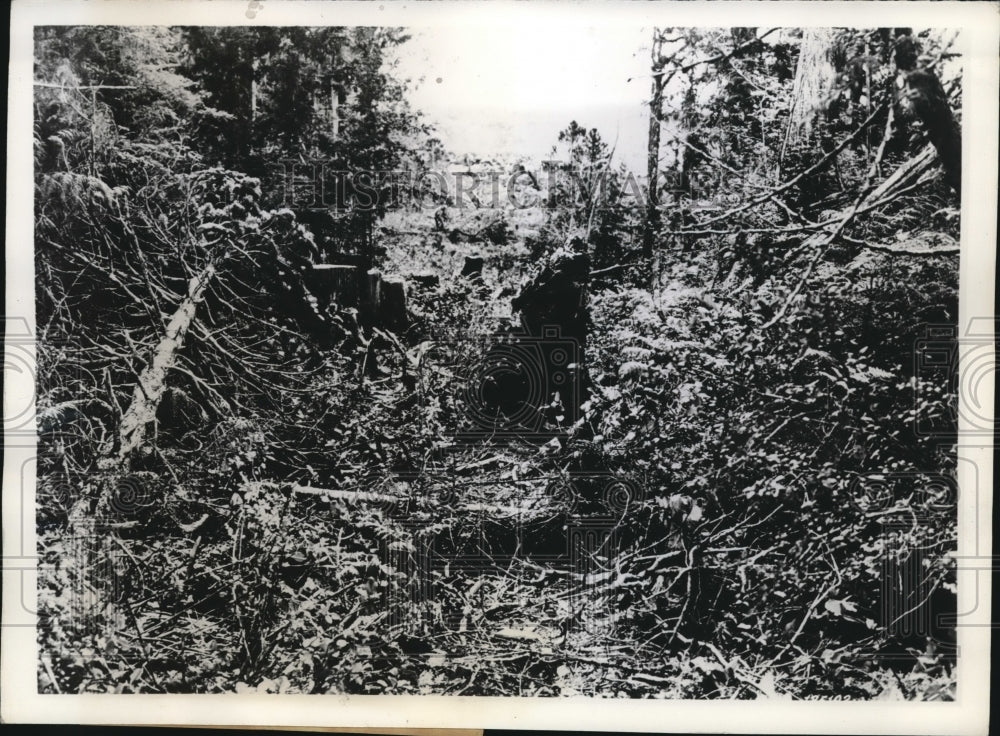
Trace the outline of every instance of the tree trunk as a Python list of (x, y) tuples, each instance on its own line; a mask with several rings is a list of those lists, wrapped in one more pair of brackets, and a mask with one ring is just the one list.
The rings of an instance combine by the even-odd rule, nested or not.
[(185, 335), (195, 316), (197, 305), (202, 299), (208, 284), (215, 274), (215, 267), (211, 265), (189, 282), (188, 296), (184, 298), (168, 324), (163, 337), (157, 346), (150, 361), (140, 375), (134, 391), (132, 403), (124, 415), (120, 426), (118, 458), (122, 461), (143, 443), (147, 425), (154, 420), (159, 403), (167, 386), (166, 381), (167, 375), (175, 361), (177, 353), (182, 346)]
[(652, 61), (651, 68), (653, 73), (652, 80), (648, 136), (647, 163), (647, 194), (645, 226), (643, 237), (643, 258), (652, 269), (654, 239), (659, 226), (658, 193), (659, 150), (660, 146), (660, 128), (662, 112), (663, 85), (663, 63), (660, 57), (660, 43), (658, 31), (654, 28), (654, 35), (651, 55)]
[(779, 168), (778, 175), (779, 181), (781, 168), (788, 146), (808, 136), (812, 129), (815, 115), (829, 98), (836, 81), (836, 71), (833, 61), (837, 31), (831, 29), (804, 29), (792, 92), (792, 104), (778, 161)]

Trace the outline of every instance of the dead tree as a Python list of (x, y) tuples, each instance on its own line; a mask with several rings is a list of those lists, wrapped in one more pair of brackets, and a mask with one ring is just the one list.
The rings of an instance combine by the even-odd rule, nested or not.
[(961, 194), (962, 150), (961, 129), (952, 112), (948, 98), (939, 78), (931, 68), (916, 68), (917, 58), (915, 43), (907, 29), (900, 29), (900, 34), (895, 41), (894, 52), (900, 87), (898, 99), (902, 108), (922, 123), (928, 139), (935, 149), (943, 169), (945, 180), (957, 194)]
[(645, 218), (645, 226), (643, 234), (643, 258), (652, 265), (654, 241), (659, 224), (659, 212), (658, 208), (660, 129), (662, 114), (664, 79), (663, 71), (666, 61), (661, 55), (662, 33), (654, 28), (652, 50), (652, 76), (647, 151), (647, 196)]
[(572, 423), (578, 418), (587, 384), (587, 377), (583, 362), (585, 354), (589, 316), (587, 301), (590, 264), (583, 239), (575, 239), (569, 248), (560, 249), (553, 254), (548, 263), (521, 291), (512, 301), (512, 308), (520, 313), (522, 331), (539, 346), (536, 353), (541, 363), (535, 367), (546, 380), (545, 392), (548, 397), (559, 396), (566, 423)]
[(143, 443), (147, 426), (154, 421), (159, 403), (167, 387), (167, 374), (176, 361), (177, 354), (183, 345), (184, 338), (194, 319), (198, 303), (202, 300), (205, 290), (215, 274), (215, 267), (211, 265), (190, 281), (187, 295), (173, 315), (147, 366), (141, 373), (133, 393), (132, 402), (122, 417), (118, 442), (118, 460), (123, 461)]

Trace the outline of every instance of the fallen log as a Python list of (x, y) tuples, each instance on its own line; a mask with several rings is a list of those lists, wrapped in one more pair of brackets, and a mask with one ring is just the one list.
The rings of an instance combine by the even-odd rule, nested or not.
[(147, 425), (154, 421), (159, 403), (167, 387), (166, 383), (167, 373), (174, 364), (178, 352), (183, 344), (184, 338), (195, 316), (197, 305), (202, 299), (209, 283), (215, 274), (215, 267), (211, 265), (189, 282), (188, 294), (172, 316), (161, 339), (145, 369), (141, 373), (133, 393), (133, 400), (123, 417), (120, 425), (118, 459), (123, 460), (143, 442)]
[(762, 325), (760, 329), (768, 329), (782, 320), (832, 242), (842, 235), (845, 228), (861, 212), (874, 209), (890, 202), (904, 193), (932, 177), (937, 158), (935, 148), (929, 144), (925, 148), (898, 167), (890, 176), (875, 188), (859, 197), (851, 206), (823, 224), (826, 229), (807, 237), (796, 250), (801, 252), (814, 247), (814, 253), (800, 279), (774, 315)]
[[(292, 492), (305, 495), (321, 496), (327, 499), (357, 502), (395, 503), (409, 503), (411, 498), (368, 492), (319, 488), (303, 485), (293, 484), (288, 486)], [(273, 483), (264, 484), (271, 487), (281, 487), (281, 484)]]

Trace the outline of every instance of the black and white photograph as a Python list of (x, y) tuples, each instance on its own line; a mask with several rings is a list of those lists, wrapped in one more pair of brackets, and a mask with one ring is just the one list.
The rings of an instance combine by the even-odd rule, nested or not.
[[(21, 147), (24, 236), (8, 243), (5, 371), (27, 376), (31, 392), (20, 405), (5, 393), (5, 448), (27, 457), (4, 466), (5, 560), (4, 637), (26, 636), (23, 688), (42, 696), (222, 695), (479, 697), (601, 705), (610, 701), (869, 701), (970, 706), (968, 625), (988, 626), (987, 542), (991, 455), (965, 455), (964, 445), (993, 446), (994, 312), (970, 310), (965, 290), (993, 284), (996, 221), (971, 234), (962, 195), (996, 212), (996, 120), (969, 117), (996, 104), (967, 81), (975, 63), (993, 80), (997, 59), (973, 56), (969, 15), (915, 14), (873, 24), (844, 10), (836, 23), (705, 12), (697, 25), (657, 5), (614, 22), (513, 8), (506, 23), (454, 23), (442, 9), (419, 23), (371, 4), (360, 22), (330, 4), (311, 24), (269, 0), (236, 4), (214, 25), (179, 11), (153, 21), (33, 19), (21, 29), (31, 138), (10, 136)], [(435, 699), (440, 712), (474, 698)]]

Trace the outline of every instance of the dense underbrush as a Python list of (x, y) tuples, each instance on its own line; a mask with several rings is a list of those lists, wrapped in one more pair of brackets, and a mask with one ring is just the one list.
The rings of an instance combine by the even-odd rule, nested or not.
[[(42, 475), (39, 489), (43, 666), (39, 682), (46, 691), (190, 692), (258, 689), (279, 692), (408, 692), (620, 695), (650, 697), (839, 697), (950, 697), (952, 656), (944, 627), (899, 635), (893, 618), (924, 622), (954, 610), (954, 497), (946, 450), (932, 473), (918, 463), (929, 448), (899, 440), (920, 410), (945, 412), (947, 394), (916, 405), (906, 341), (920, 338), (892, 325), (899, 342), (886, 344), (883, 314), (905, 315), (914, 290), (865, 292), (899, 268), (882, 258), (859, 258), (817, 304), (765, 334), (758, 305), (768, 292), (723, 293), (703, 284), (698, 274), (710, 270), (708, 255), (673, 267), (656, 289), (606, 289), (592, 293), (589, 368), (594, 383), (585, 418), (571, 435), (545, 443), (490, 439), (454, 445), (455, 429), (467, 420), (461, 384), (504, 318), (489, 314), (497, 294), (516, 288), (504, 260), (519, 257), (516, 244), (488, 255), (483, 280), (452, 278), (410, 290), (413, 320), (399, 347), (380, 348), (379, 377), (360, 380), (356, 354), (331, 352), (304, 394), (269, 422), (235, 417), (197, 431), (213, 462), (182, 464), (189, 451), (164, 445), (162, 464), (102, 480), (114, 485), (113, 518), (96, 520), (90, 536), (66, 536), (69, 508), (59, 472)], [(451, 273), (459, 268), (469, 245), (432, 253), (427, 262), (405, 261), (411, 270)], [(943, 283), (945, 271), (929, 259), (900, 283)], [(954, 308), (934, 287), (916, 297), (944, 313)], [(304, 461), (292, 468), (282, 448), (297, 449)], [(892, 587), (915, 569), (919, 586)]]
[[(546, 207), (461, 207), (439, 195), (434, 208), (387, 211), (388, 189), (341, 217), (315, 203), (318, 182), (306, 166), (276, 187), (252, 175), (269, 162), (322, 159), (331, 171), (427, 173), (426, 136), (386, 61), (404, 36), (397, 28), (38, 28), (35, 105), (37, 389), (38, 684), (40, 692), (145, 692), (417, 693), (668, 698), (954, 698), (957, 386), (952, 367), (957, 319), (956, 119), (962, 82), (945, 36), (902, 29), (766, 32), (749, 29), (682, 29), (662, 62), (673, 80), (648, 143), (669, 181), (648, 209), (598, 132), (573, 123), (558, 135), (565, 160), (552, 162), (553, 182), (526, 183)], [(547, 336), (523, 335), (525, 283), (562, 278), (563, 290), (534, 290), (535, 320), (570, 313), (586, 350), (557, 364), (586, 401), (570, 413), (545, 360), (497, 361), (515, 334), (537, 348)], [(370, 266), (406, 286), (406, 309), (389, 329), (379, 313)], [(513, 405), (497, 385), (533, 390), (529, 428), (499, 419)], [(816, 64), (836, 64), (819, 75), (838, 87), (800, 100)], [(314, 264), (346, 268), (324, 282)], [(82, 91), (109, 83), (116, 92), (100, 98)], [(522, 355), (556, 356), (552, 345)], [(301, 184), (306, 202), (286, 202)]]

